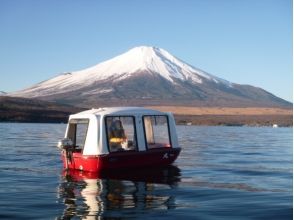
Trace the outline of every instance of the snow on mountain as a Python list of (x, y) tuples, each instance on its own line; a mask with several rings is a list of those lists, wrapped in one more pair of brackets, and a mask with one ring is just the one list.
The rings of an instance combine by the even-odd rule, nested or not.
[(0, 91), (0, 96), (5, 96), (7, 93), (3, 91)]
[[(175, 57), (163, 49), (154, 47), (140, 46), (141, 47), (136, 47), (118, 56), (89, 68), (71, 73), (65, 73), (51, 79), (42, 82), (22, 91), (12, 93), (10, 95), (26, 97), (38, 97), (61, 93), (72, 91), (94, 84), (96, 82), (108, 80), (119, 81), (143, 72), (153, 74), (157, 74), (172, 83), (176, 84), (176, 79), (182, 81), (189, 81), (195, 84), (201, 84), (205, 80), (224, 85), (228, 87), (232, 87), (232, 83), (207, 73), (188, 64)], [(98, 89), (88, 92), (92, 94), (96, 93), (98, 94), (105, 93), (111, 91), (111, 88), (107, 88), (103, 90)]]
[(136, 47), (118, 56), (89, 68), (78, 71), (64, 73), (45, 81), (36, 84), (29, 88), (16, 92), (7, 94), (7, 96), (14, 96), (28, 98), (34, 98), (82, 107), (130, 105), (162, 105), (203, 106), (235, 106), (239, 107), (258, 106), (291, 106), (291, 103), (287, 102), (260, 88), (248, 85), (243, 85), (232, 83), (207, 73), (188, 64), (175, 57), (163, 49), (152, 47), (140, 46), (142, 47)]

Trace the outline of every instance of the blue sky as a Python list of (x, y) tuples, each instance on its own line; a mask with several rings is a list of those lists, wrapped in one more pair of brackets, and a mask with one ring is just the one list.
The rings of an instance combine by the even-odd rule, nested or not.
[(109, 0), (105, 1), (87, 0), (25, 0), (0, 0), (0, 90), (8, 92), (19, 90), (41, 81), (48, 79), (62, 72), (78, 70), (91, 66), (120, 54), (136, 46), (146, 45), (161, 47), (181, 59), (194, 66), (217, 76), (236, 83), (258, 86), (282, 98), (292, 101), (292, 1), (288, 0), (150, 0)]

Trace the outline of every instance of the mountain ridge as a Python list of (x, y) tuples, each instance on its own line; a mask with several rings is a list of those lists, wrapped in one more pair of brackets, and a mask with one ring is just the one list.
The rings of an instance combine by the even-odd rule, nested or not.
[(133, 48), (125, 53), (86, 69), (60, 75), (32, 86), (32, 87), (16, 92), (7, 95), (13, 96), (31, 98), (35, 98), (85, 107), (124, 105), (152, 105), (156, 104), (173, 105), (210, 106), (233, 106), (243, 107), (249, 106), (288, 107), (292, 104), (262, 89), (248, 85), (242, 85), (222, 79), (192, 66), (177, 58), (161, 48), (141, 46)]

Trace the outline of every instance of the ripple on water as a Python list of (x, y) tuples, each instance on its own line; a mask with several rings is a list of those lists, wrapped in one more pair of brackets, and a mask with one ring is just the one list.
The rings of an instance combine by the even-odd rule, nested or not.
[(2, 123), (0, 127), (0, 145), (3, 152), (0, 156), (0, 218), (7, 219), (53, 219), (88, 218), (100, 216), (106, 218), (169, 219), (292, 219), (292, 128), (280, 128), (216, 127), (177, 126), (182, 152), (173, 167), (151, 170), (140, 170), (140, 176), (135, 176), (130, 172), (120, 173), (120, 178), (112, 176), (95, 177), (82, 172), (74, 173), (63, 172), (58, 149), (55, 147), (57, 140), (63, 137), (66, 125), (60, 124), (8, 124)]

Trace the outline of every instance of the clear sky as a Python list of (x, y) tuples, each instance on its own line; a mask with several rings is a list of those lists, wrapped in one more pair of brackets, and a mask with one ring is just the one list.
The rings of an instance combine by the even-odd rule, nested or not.
[(84, 69), (120, 54), (134, 47), (143, 45), (161, 47), (181, 59), (194, 66), (212, 74), (235, 83), (248, 84), (260, 87), (286, 100), (292, 101), (292, 0), (136, 0), (34, 0), (0, 0), (0, 90), (8, 92), (19, 90), (41, 81), (48, 79), (60, 73)]

